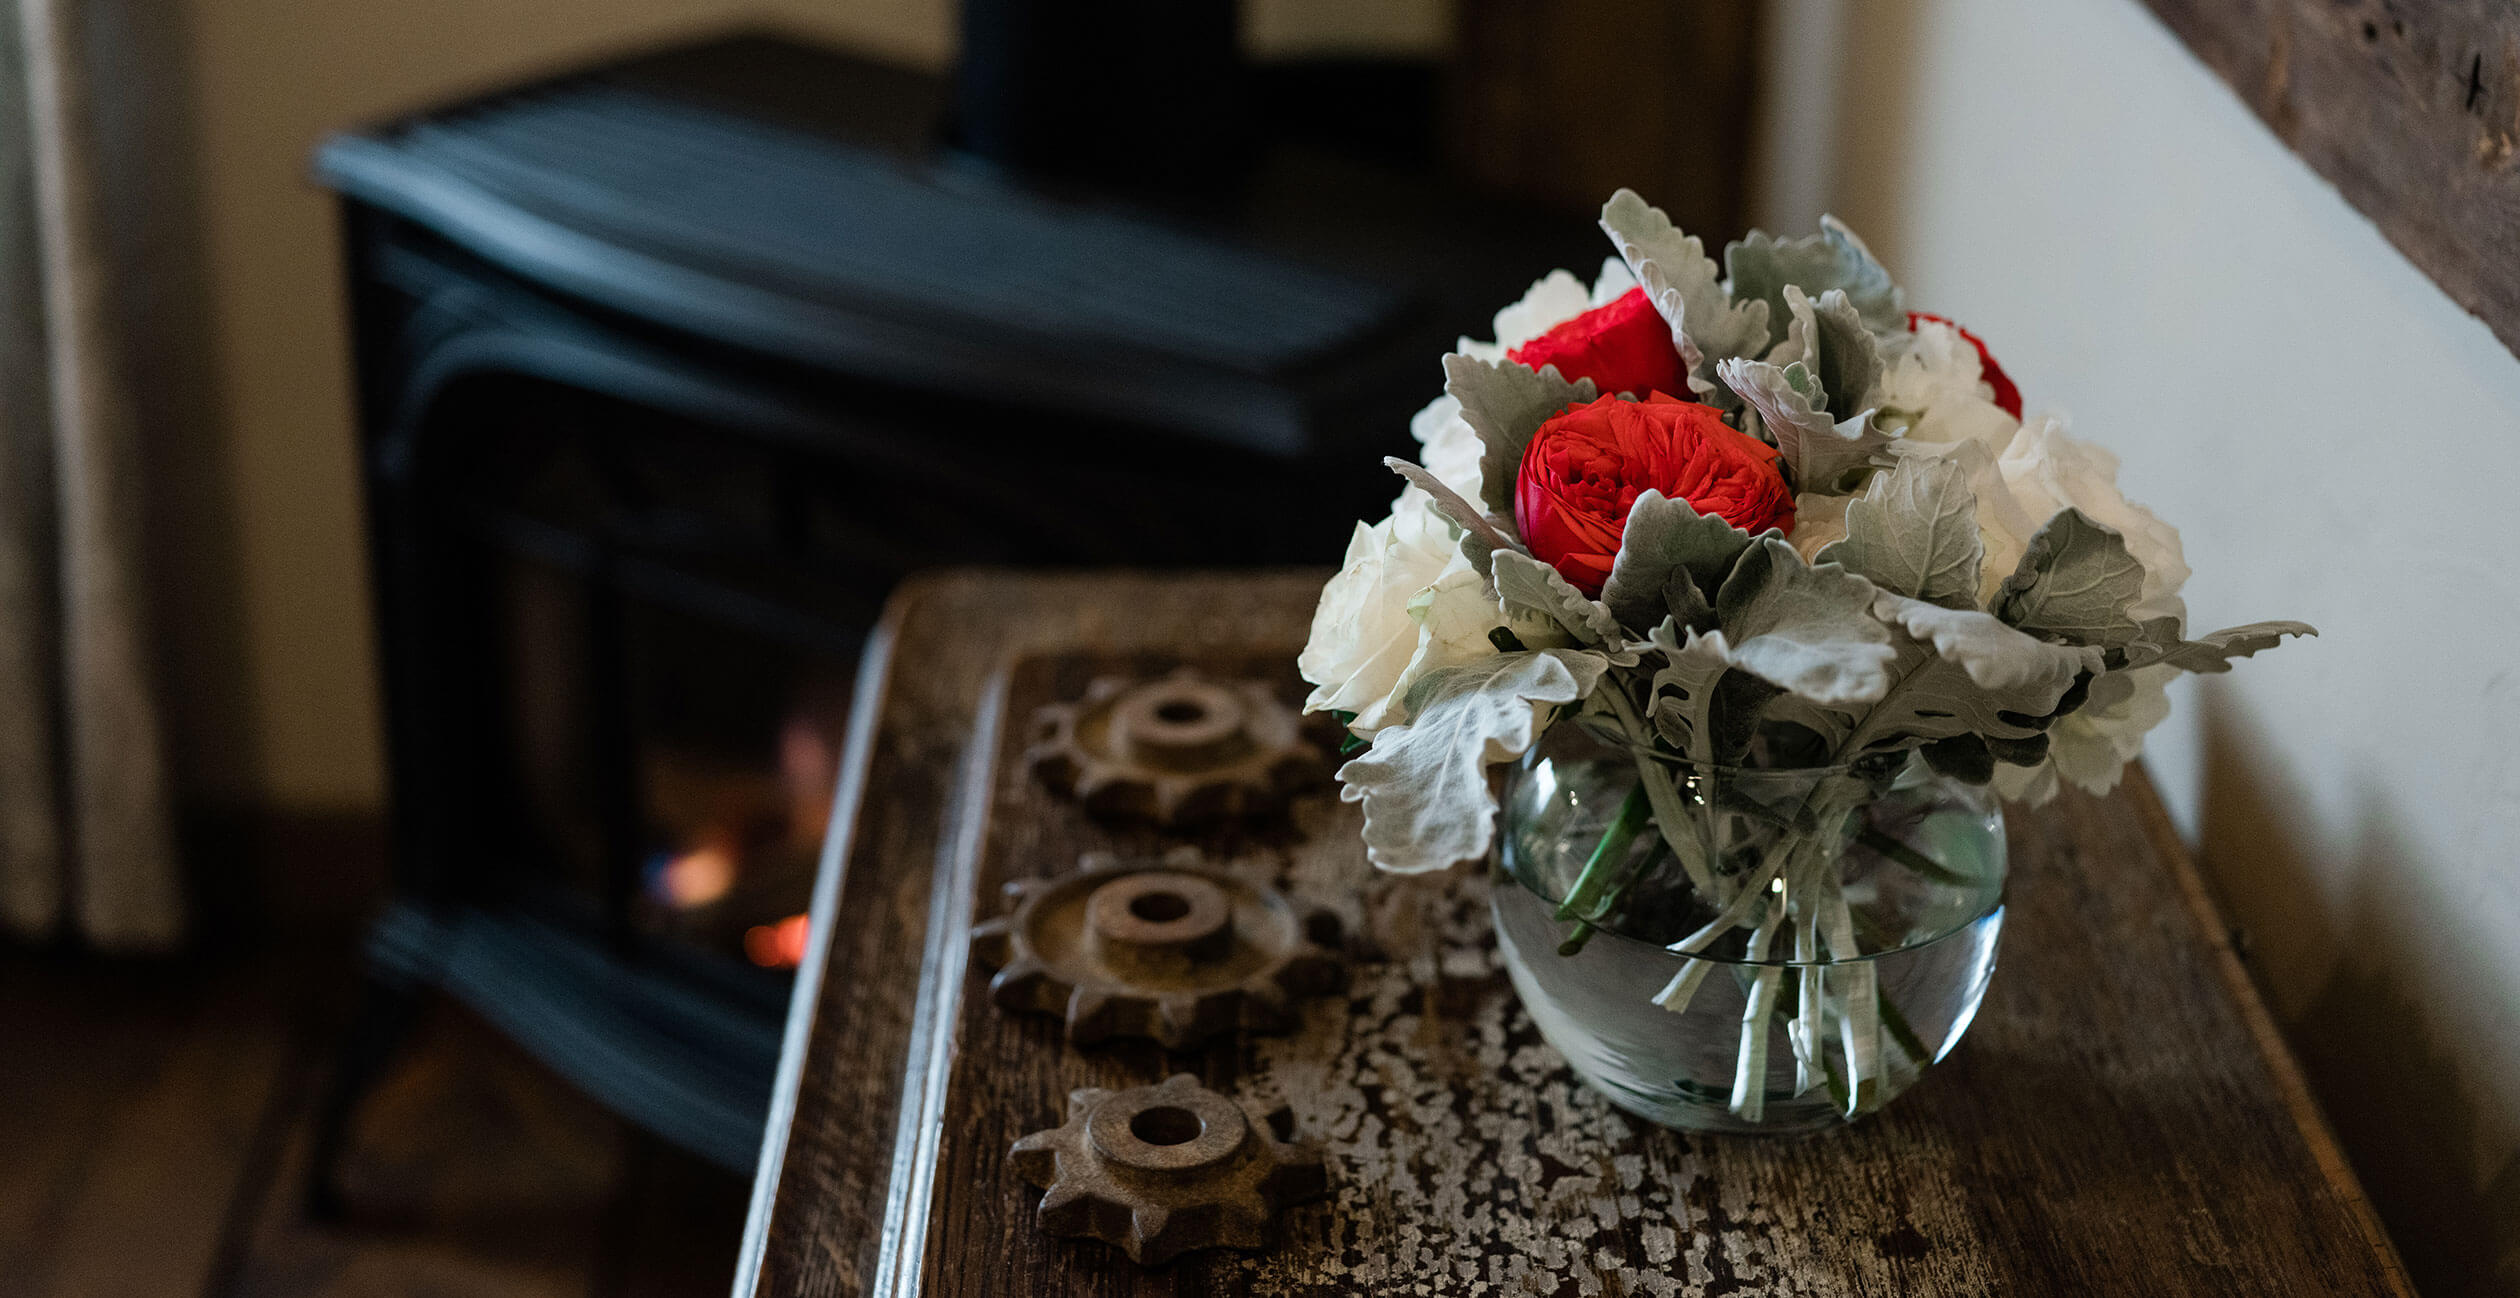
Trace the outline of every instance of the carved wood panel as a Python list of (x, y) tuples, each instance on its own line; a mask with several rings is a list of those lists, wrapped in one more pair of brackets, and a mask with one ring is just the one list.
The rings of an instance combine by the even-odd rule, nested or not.
[(2277, 135), (2366, 215), (2459, 304), (2478, 316), (2515, 352), (2520, 352), (2520, 144), (2520, 8), (2501, 0), (2144, 0), (2148, 7), (2222, 77)]

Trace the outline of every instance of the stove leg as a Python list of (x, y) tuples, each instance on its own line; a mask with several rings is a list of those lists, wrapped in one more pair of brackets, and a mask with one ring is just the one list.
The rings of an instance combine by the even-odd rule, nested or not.
[(425, 912), (403, 903), (390, 906), (371, 929), (359, 1010), (340, 1046), (315, 1120), (305, 1193), (307, 1214), (319, 1221), (340, 1220), (344, 1207), (335, 1175), (359, 1106), (396, 1057), (427, 1004), (444, 935)]
[(305, 1194), (306, 1211), (313, 1220), (340, 1221), (344, 1207), (337, 1180), (338, 1166), (360, 1103), (381, 1078), (418, 1020), (428, 989), (406, 981), (372, 973), (367, 977), (358, 1015), (337, 1052), (334, 1067), (316, 1117)]

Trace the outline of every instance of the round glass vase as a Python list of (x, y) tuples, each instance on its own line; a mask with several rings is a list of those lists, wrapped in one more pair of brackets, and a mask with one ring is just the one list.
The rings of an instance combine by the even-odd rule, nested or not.
[(1585, 1081), (1627, 1112), (1671, 1128), (1748, 1133), (1806, 1132), (1863, 1116), (1904, 1091), (1959, 1041), (1975, 1014), (1994, 970), (2006, 869), (2004, 825), (1992, 794), (1897, 758), (1869, 767), (1761, 769), (1701, 765), (1609, 745), (1573, 725), (1557, 725), (1512, 769), (1503, 801), (1491, 902), (1500, 947), (1515, 989), (1541, 1032)]

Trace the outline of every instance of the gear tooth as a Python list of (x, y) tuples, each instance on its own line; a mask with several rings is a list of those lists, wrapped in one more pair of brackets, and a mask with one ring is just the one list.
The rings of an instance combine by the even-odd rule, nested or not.
[(1069, 1116), (1072, 1120), (1107, 1099), (1113, 1092), (1105, 1088), (1081, 1087), (1072, 1089), (1068, 1094)]
[(1137, 1207), (1132, 1215), (1129, 1241), (1125, 1248), (1134, 1261), (1163, 1260), (1176, 1250), (1167, 1249), (1164, 1237), (1171, 1222), (1172, 1214), (1169, 1209), (1154, 1204)]
[(1031, 955), (1016, 956), (991, 978), (990, 989), (992, 1002), (1005, 1009), (1023, 1012), (1051, 1012), (1069, 999), (1066, 984), (1048, 971)]
[(1083, 770), (1081, 764), (1064, 749), (1044, 747), (1027, 754), (1026, 765), (1044, 785), (1059, 794), (1073, 796)]
[(1010, 1150), (1010, 1162), (1019, 1177), (1034, 1185), (1047, 1187), (1056, 1183), (1058, 1154), (1064, 1142), (1059, 1131), (1054, 1129), (1029, 1134), (1015, 1142)]
[(1090, 1218), (1094, 1200), (1084, 1188), (1070, 1183), (1055, 1183), (1046, 1189), (1036, 1210), (1037, 1219), (1044, 1228), (1059, 1233), (1076, 1233)]
[(1153, 819), (1158, 797), (1157, 789), (1148, 781), (1099, 764), (1095, 764), (1079, 774), (1073, 796), (1090, 811), (1101, 816), (1124, 818), (1132, 817)]
[(974, 957), (992, 968), (1008, 965), (1012, 955), (1011, 926), (1007, 919), (1000, 917), (981, 921), (973, 926), (970, 936), (971, 949)]
[(1112, 1035), (1110, 1023), (1114, 1002), (1110, 993), (1097, 988), (1078, 986), (1069, 993), (1065, 1008), (1067, 1039), (1078, 1044), (1088, 1044)]
[(1167, 849), (1160, 860), (1169, 868), (1178, 870), (1205, 871), (1206, 859), (1204, 852), (1194, 845), (1178, 844)]
[(1154, 1013), (1157, 1035), (1162, 1044), (1175, 1048), (1184, 1047), (1196, 1039), (1200, 1020), (1201, 998), (1195, 994), (1176, 994), (1161, 997), (1154, 1002)]
[(1267, 1201), (1283, 1206), (1310, 1200), (1328, 1194), (1327, 1163), (1317, 1151), (1271, 1138), (1265, 1142), (1265, 1155), (1271, 1166), (1259, 1184), (1259, 1192)]
[(1095, 850), (1080, 854), (1076, 864), (1078, 873), (1092, 873), (1110, 870), (1118, 866), (1119, 860), (1116, 854), (1106, 850)]

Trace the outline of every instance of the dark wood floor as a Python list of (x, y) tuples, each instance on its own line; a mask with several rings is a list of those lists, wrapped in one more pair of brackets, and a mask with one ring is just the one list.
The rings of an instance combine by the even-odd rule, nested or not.
[(341, 1177), (349, 1210), (341, 1224), (312, 1223), (300, 1208), (313, 1110), (352, 997), (347, 953), (300, 945), (138, 965), (0, 950), (0, 1298), (296, 1298), (300, 1296), (684, 1295), (726, 1292), (749, 1188), (739, 1179), (628, 1129), (459, 1009), (441, 1005), (364, 1108)]

